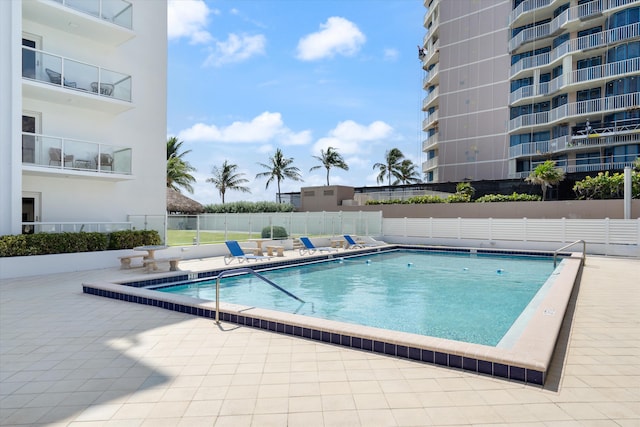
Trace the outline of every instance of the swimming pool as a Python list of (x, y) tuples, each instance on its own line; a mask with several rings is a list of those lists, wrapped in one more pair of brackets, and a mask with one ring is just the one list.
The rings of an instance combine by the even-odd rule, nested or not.
[[(220, 261), (218, 269), (183, 271), (149, 276), (141, 275), (136, 279), (121, 281), (105, 281), (82, 284), (84, 293), (138, 304), (147, 305), (181, 313), (212, 319), (219, 317), (224, 322), (335, 345), (473, 372), (535, 384), (543, 384), (547, 373), (574, 286), (578, 282), (584, 259), (581, 253), (561, 253), (562, 260), (543, 286), (545, 289), (534, 296), (534, 304), (529, 304), (510, 329), (517, 334), (507, 333), (497, 346), (491, 346), (313, 317), (241, 304), (221, 302), (218, 312), (215, 302), (189, 296), (160, 292), (155, 288), (214, 278), (230, 269)], [(464, 253), (482, 258), (485, 254), (543, 256), (551, 266), (553, 253), (536, 251), (518, 251), (480, 248), (436, 247), (404, 244), (367, 249), (340, 251), (339, 257), (347, 257), (406, 249), (435, 252)], [(329, 260), (340, 262), (333, 253), (300, 257), (296, 254), (272, 261), (250, 264), (261, 272), (291, 265), (309, 264)], [(382, 311), (374, 313), (379, 317), (387, 317), (390, 308), (388, 304)], [(505, 277), (509, 276), (509, 270), (504, 270)]]
[[(461, 253), (428, 252), (412, 250), (396, 250), (267, 271), (260, 274), (305, 301), (303, 304), (252, 275), (228, 277), (221, 280), (220, 299), (225, 302), (380, 328), (493, 346), (497, 346), (554, 270), (549, 258)], [(215, 301), (215, 279), (199, 282), (160, 288), (159, 291)]]

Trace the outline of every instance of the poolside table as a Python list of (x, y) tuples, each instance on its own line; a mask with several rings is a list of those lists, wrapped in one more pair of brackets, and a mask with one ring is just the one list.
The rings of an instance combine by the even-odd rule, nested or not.
[(260, 255), (260, 256), (264, 255), (262, 244), (265, 242), (273, 240), (269, 238), (250, 238), (252, 239), (248, 239), (248, 241), (252, 242), (256, 242), (257, 248), (254, 254), (256, 255)]
[(148, 253), (145, 257), (144, 259), (155, 259), (155, 252), (159, 250), (164, 250), (168, 248), (168, 246), (164, 245), (149, 245), (145, 246), (141, 246), (135, 247), (132, 249), (135, 251), (147, 251)]

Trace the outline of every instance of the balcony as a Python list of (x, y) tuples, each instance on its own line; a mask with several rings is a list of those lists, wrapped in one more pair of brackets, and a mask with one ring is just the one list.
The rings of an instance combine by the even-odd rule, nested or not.
[(422, 168), (423, 172), (427, 172), (432, 169), (436, 168), (438, 165), (438, 156), (436, 156), (422, 163)]
[(438, 133), (435, 133), (435, 134), (428, 138), (423, 141), (422, 146), (422, 152), (426, 152), (437, 147), (439, 138), (438, 137)]
[(23, 17), (28, 20), (101, 43), (112, 46), (117, 46), (134, 37), (135, 33), (132, 29), (133, 5), (127, 1), (121, 0), (32, 0), (23, 2)]
[(424, 119), (422, 124), (423, 128), (424, 131), (433, 126), (437, 123), (438, 119), (438, 110), (437, 110), (433, 113), (428, 115), (428, 117)]
[(423, 60), (423, 68), (426, 70), (432, 64), (438, 61), (439, 57), (439, 39), (431, 44), (428, 48), (427, 52)]
[(426, 90), (429, 84), (438, 84), (439, 82), (439, 64), (436, 64), (432, 69), (427, 71), (427, 75), (425, 77), (423, 81), (423, 86)]
[(428, 94), (423, 101), (422, 109), (423, 111), (427, 111), (431, 106), (435, 105), (439, 94), (439, 89), (436, 85), (435, 89)]
[(131, 148), (50, 136), (31, 133), (22, 133), (22, 155), (23, 173), (30, 175), (42, 175), (49, 176), (56, 174), (73, 175), (100, 179), (119, 180), (132, 179), (132, 152)]
[(569, 118), (584, 116), (585, 120), (590, 115), (628, 110), (634, 110), (640, 108), (640, 92), (626, 94), (576, 102), (562, 105), (549, 111), (523, 115), (510, 120), (509, 125), (509, 132), (522, 128), (528, 128), (540, 125), (550, 125), (558, 122), (565, 121)]
[(509, 25), (511, 26), (521, 17), (526, 13), (534, 11), (538, 12), (542, 9), (549, 6), (552, 2), (552, 0), (526, 0), (519, 4), (517, 8), (513, 9), (509, 16), (508, 21)]
[(559, 91), (568, 89), (573, 90), (579, 90), (593, 86), (597, 82), (605, 80), (614, 77), (632, 74), (640, 72), (640, 58), (634, 58), (632, 59), (575, 70), (570, 73), (561, 75), (549, 82), (541, 83), (537, 85), (524, 86), (515, 91), (510, 94), (510, 105), (514, 106), (519, 104), (526, 100), (529, 103), (534, 102), (531, 98), (546, 96)]
[(546, 66), (551, 66), (557, 61), (566, 55), (574, 52), (590, 50), (600, 48), (606, 48), (608, 45), (640, 37), (640, 23), (634, 23), (626, 26), (616, 28), (588, 35), (567, 41), (550, 52), (545, 53), (525, 58), (523, 58), (511, 66), (511, 78), (514, 78), (524, 70)]
[(74, 60), (27, 47), (23, 47), (23, 61), (22, 66), (23, 88), (24, 95), (35, 98), (67, 105), (71, 104), (83, 108), (95, 108), (103, 111), (120, 112), (133, 108), (131, 101), (131, 92), (132, 80), (131, 76)]

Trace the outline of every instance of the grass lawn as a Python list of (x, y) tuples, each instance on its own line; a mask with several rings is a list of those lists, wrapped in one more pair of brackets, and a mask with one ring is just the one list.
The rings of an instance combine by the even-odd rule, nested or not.
[[(233, 232), (228, 232), (225, 239), (225, 232), (204, 231), (200, 231), (200, 244), (222, 243), (226, 240), (246, 241), (250, 238), (256, 238), (260, 237), (260, 233), (252, 233), (250, 236), (249, 233)], [(167, 230), (167, 243), (169, 246), (188, 245), (192, 245), (195, 237), (197, 236), (196, 230)]]

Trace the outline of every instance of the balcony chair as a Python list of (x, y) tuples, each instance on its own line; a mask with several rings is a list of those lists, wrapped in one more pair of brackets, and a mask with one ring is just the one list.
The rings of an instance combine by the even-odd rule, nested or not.
[[(51, 147), (49, 150), (49, 165), (56, 164), (62, 167), (62, 152), (60, 148)], [(64, 167), (69, 163), (73, 166), (74, 155), (66, 154), (64, 156)]]
[[(107, 166), (112, 172), (113, 170), (113, 163), (114, 159), (113, 158), (110, 154), (106, 153), (101, 153), (100, 156), (96, 155), (94, 160), (95, 160), (96, 165), (100, 171), (104, 171)], [(98, 161), (99, 158), (99, 163)]]
[[(109, 83), (101, 83), (100, 86), (100, 93), (101, 95), (112, 96), (114, 88), (114, 85)], [(96, 82), (92, 82), (90, 86), (93, 93), (98, 93), (98, 83)]]
[[(45, 69), (45, 70), (49, 78), (50, 82), (54, 84), (59, 85), (61, 84), (62, 78), (61, 73), (52, 70), (48, 68)], [(64, 82), (64, 86), (69, 87), (76, 88), (78, 83), (74, 82), (68, 82), (65, 77)]]

